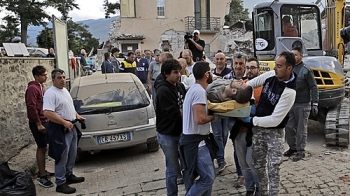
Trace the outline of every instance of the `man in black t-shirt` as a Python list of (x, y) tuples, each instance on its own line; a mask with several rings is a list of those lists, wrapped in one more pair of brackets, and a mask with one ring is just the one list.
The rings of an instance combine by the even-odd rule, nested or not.
[(201, 61), (202, 58), (205, 45), (205, 41), (200, 39), (200, 34), (199, 30), (194, 30), (193, 34), (193, 38), (188, 38), (185, 42), (185, 49), (190, 49), (193, 55), (193, 60), (194, 62)]

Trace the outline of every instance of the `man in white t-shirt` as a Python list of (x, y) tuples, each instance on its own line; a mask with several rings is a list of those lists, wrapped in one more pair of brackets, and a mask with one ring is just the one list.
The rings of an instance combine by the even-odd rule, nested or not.
[(76, 128), (72, 122), (76, 119), (83, 121), (87, 120), (79, 115), (75, 110), (71, 96), (67, 89), (65, 88), (66, 84), (66, 79), (64, 71), (59, 69), (54, 69), (51, 74), (53, 85), (45, 92), (43, 104), (44, 115), (49, 119), (48, 132), (50, 148), (49, 149), (49, 155), (55, 159), (55, 174), (56, 192), (68, 194), (74, 193), (76, 189), (67, 185), (73, 183), (79, 183), (85, 181), (84, 177), (76, 177), (73, 173), (73, 168), (77, 153), (77, 145), (78, 137)]
[[(183, 134), (181, 135), (179, 145), (181, 161), (181, 166), (183, 170), (183, 175), (186, 191), (186, 195), (211, 195), (213, 185), (215, 178), (215, 172), (213, 160), (216, 156), (217, 146), (213, 135), (210, 131), (210, 126), (209, 122), (219, 120), (218, 116), (214, 115), (207, 115), (207, 96), (206, 89), (208, 84), (212, 82), (212, 72), (211, 74), (209, 63), (205, 62), (197, 62), (193, 68), (193, 74), (196, 80), (196, 82), (187, 92), (183, 106)], [(195, 181), (197, 174), (200, 176), (199, 180)]]

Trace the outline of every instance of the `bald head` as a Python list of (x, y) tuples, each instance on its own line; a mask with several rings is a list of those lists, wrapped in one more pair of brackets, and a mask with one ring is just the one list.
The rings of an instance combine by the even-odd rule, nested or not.
[(221, 70), (223, 70), (226, 66), (226, 58), (224, 53), (220, 52), (216, 54), (214, 60), (214, 64), (216, 65), (216, 69)]

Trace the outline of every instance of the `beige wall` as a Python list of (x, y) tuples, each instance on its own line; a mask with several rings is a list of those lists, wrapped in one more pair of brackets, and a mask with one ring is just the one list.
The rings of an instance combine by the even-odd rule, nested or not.
[[(46, 89), (52, 85), (50, 73), (54, 68), (54, 58), (41, 58), (9, 57), (2, 57), (0, 60), (0, 124), (0, 163), (9, 159), (17, 154), (21, 149), (29, 144), (34, 142), (32, 135), (29, 128), (27, 117), (25, 99), (25, 93), (28, 82), (33, 81), (32, 68), (38, 65), (44, 66), (47, 70), (49, 74), (48, 79), (45, 85)], [(81, 74), (81, 71), (76, 71), (71, 70), (71, 78), (74, 78), (74, 74)], [(77, 70), (79, 66), (77, 62)]]
[[(194, 16), (194, 2), (187, 0), (166, 0), (165, 5), (165, 18), (157, 18), (157, 6), (156, 4), (157, 0), (135, 0), (136, 10), (136, 18), (121, 18), (121, 28), (119, 29), (119, 33), (124, 34), (142, 34), (145, 38), (141, 44), (141, 50), (160, 48), (161, 36), (165, 31), (172, 29), (176, 31), (180, 31), (184, 33), (186, 31), (185, 26), (185, 16)], [(224, 16), (226, 13), (226, 8), (230, 0), (210, 0), (210, 17), (220, 17), (221, 26), (224, 22)], [(205, 40), (206, 44), (212, 42), (211, 50), (214, 51), (218, 50), (221, 44), (216, 38), (216, 34), (212, 33), (209, 34), (201, 33), (201, 38)]]

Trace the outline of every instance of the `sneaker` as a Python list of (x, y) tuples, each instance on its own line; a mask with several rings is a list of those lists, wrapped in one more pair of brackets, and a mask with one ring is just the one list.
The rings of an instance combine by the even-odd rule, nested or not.
[(293, 161), (296, 162), (304, 158), (305, 157), (305, 153), (302, 151), (300, 151), (298, 152), (297, 153), (293, 158)]
[(246, 194), (246, 196), (254, 196), (254, 191), (247, 191)]
[(219, 163), (218, 166), (218, 171), (219, 173), (223, 171), (226, 167), (226, 162), (222, 162), (224, 163)]
[(65, 194), (71, 194), (76, 192), (76, 189), (75, 188), (71, 187), (66, 183), (63, 184), (56, 187), (56, 192), (64, 193)]
[(237, 180), (234, 186), (235, 188), (239, 188), (244, 186), (244, 177), (242, 176), (238, 176)]
[(67, 184), (80, 183), (85, 181), (85, 178), (83, 177), (77, 177), (73, 174), (71, 175), (66, 177), (66, 180)]
[(45, 188), (49, 188), (54, 186), (53, 183), (49, 180), (48, 180), (47, 176), (43, 176), (45, 177), (41, 177), (37, 180), (39, 181), (39, 185)]
[(293, 154), (297, 152), (298, 151), (290, 149), (283, 153), (284, 156), (289, 157), (293, 155)]

